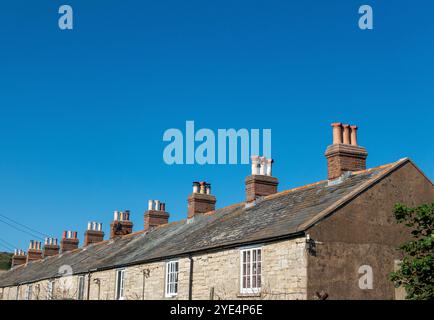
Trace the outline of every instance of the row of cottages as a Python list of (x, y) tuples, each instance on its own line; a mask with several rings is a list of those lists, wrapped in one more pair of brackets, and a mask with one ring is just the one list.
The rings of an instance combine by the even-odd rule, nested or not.
[(59, 244), (52, 238), (46, 239), (44, 246), (35, 241), (31, 243), (27, 253), (19, 249), (14, 256), (12, 270), (0, 275), (0, 299), (256, 299), (396, 299), (403, 295), (389, 280), (388, 275), (402, 258), (396, 248), (410, 236), (408, 230), (396, 223), (392, 212), (394, 204), (398, 202), (413, 206), (434, 201), (434, 185), (408, 158), (366, 170), (367, 150), (357, 144), (357, 127), (337, 123), (333, 125), (333, 144), (328, 147), (325, 154), (328, 166), (328, 179), (290, 190), (277, 192), (278, 181), (272, 174), (272, 162), (262, 157), (252, 157), (252, 173), (245, 180), (246, 198), (243, 202), (215, 210), (216, 199), (211, 192), (211, 186), (205, 182), (193, 184), (193, 191), (188, 198), (188, 216), (185, 220), (168, 223), (169, 216), (163, 203), (151, 200), (144, 216), (144, 230), (134, 233), (129, 211), (116, 212), (110, 227), (110, 239), (103, 241), (104, 234), (100, 223), (89, 223), (83, 248), (78, 248), (77, 232), (65, 232)]

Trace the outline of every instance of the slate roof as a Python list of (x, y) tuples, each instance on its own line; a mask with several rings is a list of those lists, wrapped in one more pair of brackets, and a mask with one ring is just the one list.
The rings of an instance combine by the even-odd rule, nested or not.
[(59, 268), (64, 265), (71, 265), (74, 275), (90, 271), (108, 269), (152, 261), (161, 260), (207, 250), (216, 250), (280, 238), (301, 236), (309, 227), (328, 215), (380, 179), (410, 160), (403, 159), (394, 163), (354, 173), (339, 183), (330, 185), (327, 180), (285, 191), (265, 197), (251, 206), (241, 203), (216, 210), (212, 212), (194, 217), (193, 221), (184, 220), (167, 224), (146, 232), (142, 231), (111, 240), (106, 241), (20, 266), (0, 275), (0, 287), (33, 282), (58, 276)]

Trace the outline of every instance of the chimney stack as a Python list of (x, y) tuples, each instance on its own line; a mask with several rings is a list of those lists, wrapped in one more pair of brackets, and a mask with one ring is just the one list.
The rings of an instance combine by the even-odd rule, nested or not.
[(57, 255), (59, 252), (58, 238), (45, 238), (43, 253), (44, 258), (46, 257), (53, 256)]
[(193, 218), (196, 214), (200, 214), (212, 211), (216, 210), (215, 209), (216, 198), (211, 194), (211, 184), (204, 182), (193, 182), (193, 190), (192, 194), (188, 198), (188, 218)]
[(77, 237), (77, 233), (75, 230), (74, 232), (70, 231), (64, 231), (62, 235), (61, 246), (61, 252), (63, 253), (65, 252), (74, 250), (78, 248), (79, 240)]
[(12, 262), (11, 267), (12, 268), (16, 266), (25, 264), (27, 262), (27, 258), (26, 254), (23, 250), (19, 249), (15, 249), (14, 254), (12, 258)]
[(34, 261), (42, 259), (42, 248), (41, 243), (42, 242), (38, 241), (31, 240), (29, 245), (27, 257), (27, 263), (31, 261)]
[(104, 233), (102, 230), (102, 223), (92, 222), (88, 222), (87, 230), (85, 231), (84, 246), (87, 246), (93, 243), (97, 243), (103, 241), (104, 239)]
[(169, 217), (169, 213), (165, 211), (165, 203), (161, 202), (158, 200), (149, 200), (148, 203), (148, 209), (144, 214), (144, 230), (146, 231), (160, 225), (167, 224), (168, 222)]
[(251, 175), (245, 178), (245, 183), (246, 201), (249, 202), (253, 201), (259, 197), (270, 195), (276, 193), (278, 184), (278, 179), (272, 176), (272, 165), (274, 161), (271, 159), (267, 159), (266, 157), (252, 156)]
[(121, 236), (129, 234), (131, 234), (133, 229), (133, 224), (130, 220), (130, 212), (131, 211), (127, 210), (123, 212), (121, 211), (114, 211), (114, 219), (112, 223), (110, 225), (110, 239), (113, 239), (114, 237)]
[(366, 160), (368, 153), (364, 147), (358, 146), (357, 139), (357, 126), (351, 126), (347, 124), (342, 125), (342, 123), (334, 123), (331, 125), (333, 128), (333, 144), (328, 146), (325, 155), (327, 159), (328, 167), (328, 179), (331, 180), (339, 177), (346, 172), (357, 171), (366, 169)]

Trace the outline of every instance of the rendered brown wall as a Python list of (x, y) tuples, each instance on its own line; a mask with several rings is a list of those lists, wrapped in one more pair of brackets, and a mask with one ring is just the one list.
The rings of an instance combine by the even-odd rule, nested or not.
[[(409, 206), (415, 206), (425, 203), (434, 202), (434, 186), (410, 163), (406, 163), (400, 168), (367, 190), (337, 212), (314, 226), (308, 230), (311, 238), (316, 241), (316, 256), (308, 255), (308, 299), (312, 299), (316, 292), (324, 292), (328, 294), (328, 299), (395, 299), (395, 288), (388, 278), (388, 274), (394, 270), (394, 260), (402, 258), (396, 248), (409, 237), (408, 230), (396, 223), (393, 214), (394, 203), (401, 202)], [(368, 265), (372, 267), (373, 273), (373, 289), (367, 289), (363, 290), (359, 288), (359, 280), (362, 275), (357, 272), (362, 265)]]

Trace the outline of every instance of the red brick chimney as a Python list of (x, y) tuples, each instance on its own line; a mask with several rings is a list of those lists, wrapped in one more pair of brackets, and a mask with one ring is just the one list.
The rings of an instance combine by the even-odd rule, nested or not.
[(84, 246), (87, 246), (93, 243), (97, 243), (103, 241), (104, 239), (104, 233), (102, 230), (102, 223), (92, 222), (88, 222), (87, 230), (85, 231)]
[(193, 182), (193, 190), (192, 194), (188, 198), (188, 218), (193, 218), (196, 214), (200, 214), (212, 211), (216, 210), (215, 209), (216, 198), (211, 194), (211, 184), (204, 182)]
[(54, 256), (58, 254), (59, 254), (60, 247), (59, 247), (57, 238), (45, 238), (43, 253), (44, 259), (45, 257)]
[(163, 203), (157, 200), (149, 200), (148, 203), (148, 209), (144, 214), (144, 230), (146, 231), (160, 225), (167, 224), (168, 222), (169, 217), (169, 213), (165, 211), (165, 203)]
[(27, 256), (25, 252), (19, 249), (15, 249), (14, 255), (12, 257), (12, 261), (11, 268), (15, 267), (16, 266), (25, 264), (27, 261)]
[(31, 261), (34, 261), (42, 259), (42, 255), (41, 242), (37, 241), (31, 240), (29, 246), (27, 257), (27, 263)]
[(74, 232), (70, 231), (64, 231), (62, 235), (61, 246), (61, 252), (63, 253), (69, 251), (71, 251), (77, 249), (79, 244), (79, 240), (77, 237), (77, 233), (75, 230)]
[(127, 210), (123, 212), (121, 211), (114, 211), (114, 219), (112, 223), (110, 225), (110, 239), (113, 239), (115, 237), (131, 234), (133, 229), (133, 224), (130, 220), (130, 212), (131, 211)]
[(342, 123), (334, 123), (331, 125), (333, 128), (333, 144), (328, 146), (325, 153), (328, 165), (328, 179), (331, 180), (339, 177), (346, 172), (357, 171), (366, 169), (366, 160), (368, 153), (364, 147), (358, 146), (357, 139), (357, 126), (351, 126), (347, 124), (342, 125)]
[(272, 176), (272, 165), (274, 161), (271, 159), (267, 159), (266, 157), (252, 156), (251, 159), (252, 160), (251, 175), (245, 178), (245, 183), (246, 201), (249, 202), (253, 201), (259, 197), (270, 195), (276, 193), (278, 184), (278, 179)]

